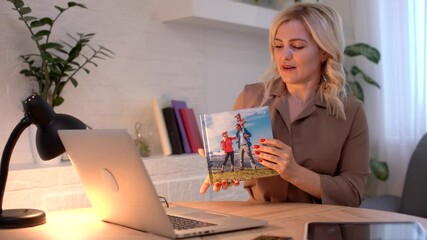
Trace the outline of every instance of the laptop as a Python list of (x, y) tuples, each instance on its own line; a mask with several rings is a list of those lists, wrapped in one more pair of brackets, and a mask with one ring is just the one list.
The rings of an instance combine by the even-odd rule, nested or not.
[[(79, 176), (93, 208), (99, 217), (104, 221), (171, 238), (183, 238), (224, 232), (258, 227), (266, 225), (265, 221), (261, 220), (204, 211), (199, 209), (184, 207), (173, 207), (167, 208), (162, 204), (146, 169), (135, 147), (132, 139), (126, 130), (58, 130), (59, 135), (69, 157)], [(191, 227), (185, 226), (174, 229), (171, 220), (178, 218), (180, 221), (189, 222), (199, 227)]]

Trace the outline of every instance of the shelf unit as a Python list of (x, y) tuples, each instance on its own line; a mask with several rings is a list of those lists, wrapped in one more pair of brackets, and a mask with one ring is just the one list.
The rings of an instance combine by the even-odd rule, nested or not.
[(174, 4), (170, 4), (170, 0), (160, 0), (157, 7), (157, 12), (160, 20), (166, 23), (180, 23), (193, 24), (205, 27), (244, 32), (253, 34), (266, 35), (271, 24), (278, 11), (249, 4), (227, 0), (174, 0)]

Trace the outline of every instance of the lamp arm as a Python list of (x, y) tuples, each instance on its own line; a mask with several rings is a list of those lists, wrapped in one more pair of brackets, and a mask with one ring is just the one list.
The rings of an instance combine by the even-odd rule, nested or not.
[(3, 207), (3, 198), (4, 196), (7, 179), (9, 168), (10, 161), (13, 150), (20, 136), (24, 130), (32, 124), (31, 120), (25, 115), (13, 130), (7, 142), (3, 151), (3, 152), (0, 165), (0, 214), (2, 214), (3, 210), (2, 205)]

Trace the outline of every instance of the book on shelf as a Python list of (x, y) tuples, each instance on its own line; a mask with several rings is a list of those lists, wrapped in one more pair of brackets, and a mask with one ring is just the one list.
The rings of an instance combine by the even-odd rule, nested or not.
[(172, 154), (182, 154), (184, 151), (181, 140), (181, 138), (176, 118), (174, 109), (171, 107), (166, 107), (162, 109), (162, 110), (167, 130), (168, 135), (170, 142), (172, 150)]
[(177, 100), (172, 100), (172, 106), (174, 109), (176, 118), (178, 125), (181, 140), (184, 150), (185, 153), (192, 153), (190, 145), (185, 128), (179, 109), (183, 108), (187, 108), (186, 102), (185, 101)]
[(275, 171), (265, 167), (258, 162), (258, 159), (254, 152), (253, 146), (259, 143), (259, 139), (264, 138), (272, 138), (272, 130), (269, 110), (266, 105), (265, 107), (251, 108), (208, 114), (204, 114), (200, 115), (201, 129), (208, 170), (211, 182), (220, 182), (223, 180), (237, 180), (242, 181), (250, 179), (272, 176), (277, 175)]
[(167, 156), (172, 154), (172, 150), (169, 138), (167, 131), (166, 124), (163, 116), (162, 111), (157, 99), (152, 99), (151, 102), (153, 112), (155, 119), (156, 125), (160, 140), (162, 149), (163, 155)]
[(203, 143), (199, 129), (197, 120), (193, 109), (191, 108), (183, 108), (179, 109), (183, 122), (185, 129), (190, 145), (191, 151), (192, 153), (196, 153), (198, 152), (198, 148), (203, 148)]

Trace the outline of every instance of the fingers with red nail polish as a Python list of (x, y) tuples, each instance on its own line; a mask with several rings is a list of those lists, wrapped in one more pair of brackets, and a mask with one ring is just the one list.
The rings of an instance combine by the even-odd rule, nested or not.
[(221, 184), (220, 182), (215, 182), (213, 189), (216, 193), (217, 192), (220, 190)]
[(240, 181), (238, 180), (234, 180), (234, 186), (239, 186), (240, 185)]

